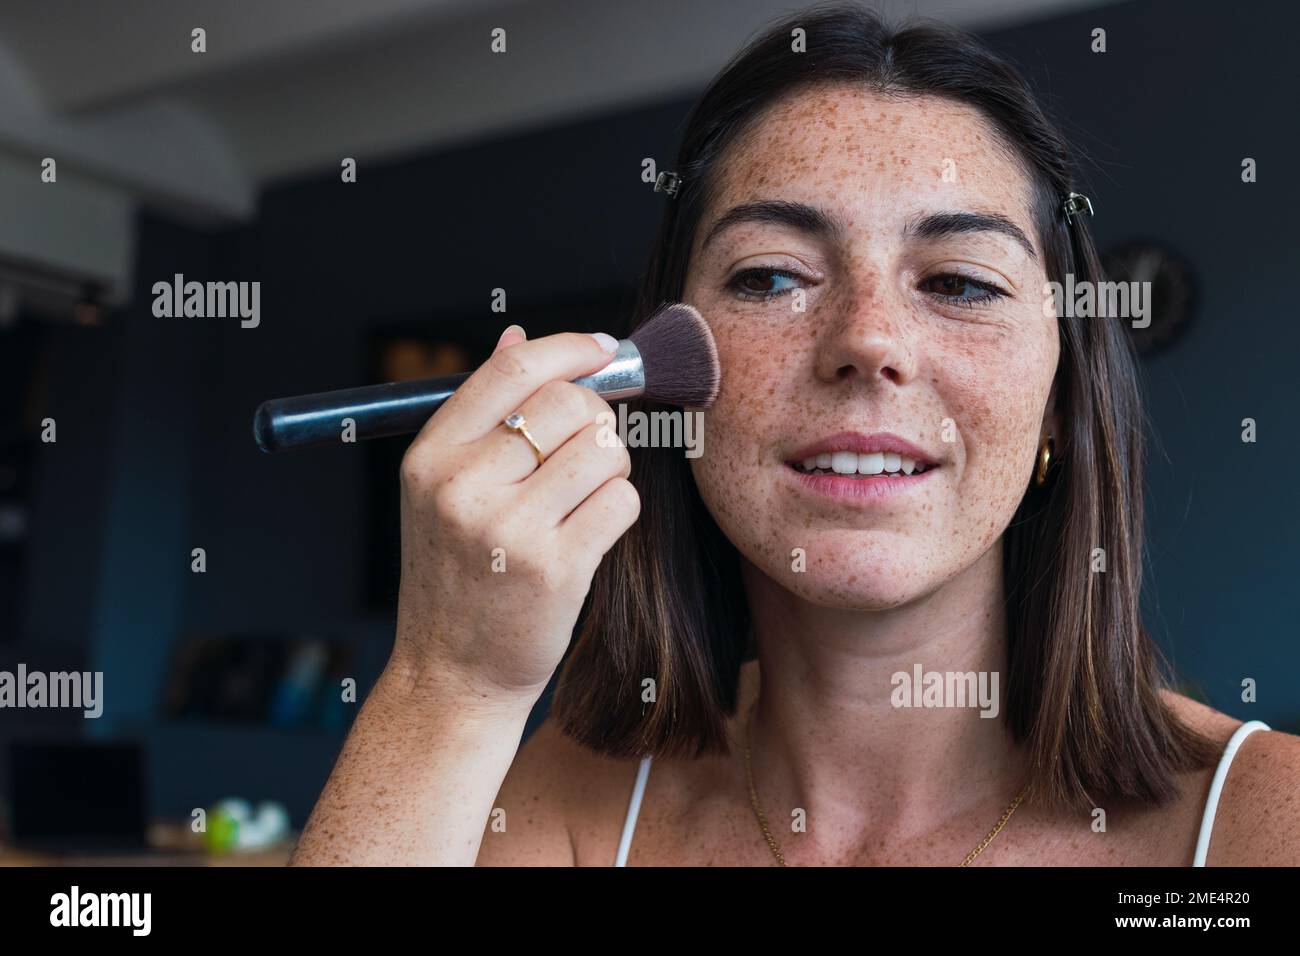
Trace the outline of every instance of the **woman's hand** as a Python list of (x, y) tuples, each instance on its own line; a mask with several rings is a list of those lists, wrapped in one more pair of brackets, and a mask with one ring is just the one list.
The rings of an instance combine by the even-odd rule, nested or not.
[[(599, 560), (639, 516), (639, 496), (628, 480), (631, 458), (600, 415), (613, 410), (596, 392), (569, 381), (605, 367), (617, 346), (613, 337), (564, 332), (527, 342), (519, 327), (509, 328), (490, 357), (429, 420), (406, 453), (401, 467), (402, 563), (397, 636), (389, 668), (399, 668), (407, 686), (427, 687), (480, 702), (537, 700), (563, 656)], [(518, 410), (546, 459), (540, 467), (530, 442), (501, 423)]]
[[(402, 565), (397, 637), (391, 659), (360, 711), (292, 857), (291, 864), (471, 865), (476, 862), (487, 818), (516, 753), (529, 712), (561, 659), (599, 559), (637, 518), (640, 500), (629, 482), (629, 455), (618, 441), (598, 441), (597, 415), (611, 408), (595, 392), (568, 381), (604, 367), (612, 355), (591, 335), (567, 333), (527, 342), (521, 331), (507, 330), (490, 359), (434, 414), (405, 454), (402, 467)], [(564, 821), (552, 808), (537, 808), (533, 836), (554, 849), (553, 863), (573, 864), (573, 849)], [(529, 442), (500, 423), (514, 411), (521, 411), (547, 460), (540, 468)]]

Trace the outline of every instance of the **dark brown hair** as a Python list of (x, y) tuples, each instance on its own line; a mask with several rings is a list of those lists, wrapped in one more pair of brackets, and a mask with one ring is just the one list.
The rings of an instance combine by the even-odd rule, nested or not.
[[(1057, 321), (1061, 347), (1055, 388), (1063, 425), (1046, 485), (1029, 487), (1003, 538), (1009, 665), (1006, 718), (1013, 737), (1030, 748), (1030, 798), (1084, 810), (1106, 797), (1161, 804), (1177, 793), (1174, 772), (1211, 765), (1216, 746), (1174, 718), (1160, 695), (1166, 683), (1158, 650), (1141, 624), (1143, 415), (1132, 344), (1118, 320), (1064, 316)], [(642, 496), (642, 517), (605, 557), (593, 580), (583, 626), (561, 670), (551, 712), (565, 733), (602, 753), (623, 758), (648, 753), (685, 756), (727, 752), (724, 719), (735, 712), (738, 677), (750, 624), (737, 553), (703, 505), (685, 458), (667, 449), (636, 450), (631, 479)], [(838, 5), (815, 8), (777, 23), (741, 51), (705, 91), (688, 118), (675, 171), (683, 177), (678, 194), (668, 201), (636, 310), (641, 320), (682, 294), (692, 241), (716, 184), (720, 158), (739, 134), (778, 98), (809, 85), (840, 82), (863, 85), (889, 95), (944, 97), (980, 111), (1019, 160), (1032, 185), (1034, 223), (1049, 281), (1099, 281), (1102, 273), (1085, 217), (1067, 222), (1061, 204), (1075, 188), (1071, 149), (1037, 104), (1020, 72), (972, 36), (942, 25), (920, 24), (892, 32), (871, 11)], [(807, 53), (791, 52), (792, 30), (805, 30)], [(641, 684), (654, 678), (657, 702), (642, 704)], [(1094, 548), (1105, 549), (1105, 573), (1090, 570)]]

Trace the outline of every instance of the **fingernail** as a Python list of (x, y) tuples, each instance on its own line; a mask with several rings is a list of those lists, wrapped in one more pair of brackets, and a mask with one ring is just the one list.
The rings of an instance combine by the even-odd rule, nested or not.
[(524, 329), (520, 326), (516, 324), (512, 324), (505, 329), (499, 338), (498, 344), (513, 332), (524, 336)]
[(608, 334), (601, 332), (589, 333), (598, 343), (605, 352), (610, 353), (616, 352), (618, 348), (618, 340)]

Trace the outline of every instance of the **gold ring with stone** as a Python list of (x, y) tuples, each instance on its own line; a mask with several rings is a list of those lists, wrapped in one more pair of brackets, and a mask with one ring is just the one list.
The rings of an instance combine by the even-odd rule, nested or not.
[(516, 412), (508, 416), (503, 421), (503, 425), (526, 439), (535, 453), (539, 466), (545, 462), (545, 456), (538, 444), (528, 430), (526, 421), (522, 413)]

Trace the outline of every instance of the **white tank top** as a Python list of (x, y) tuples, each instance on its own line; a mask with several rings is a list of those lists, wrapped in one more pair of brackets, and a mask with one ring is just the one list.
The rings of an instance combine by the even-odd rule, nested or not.
[[(1255, 730), (1271, 730), (1263, 721), (1253, 720), (1242, 724), (1228, 740), (1212, 781), (1203, 812), (1192, 867), (1204, 867), (1208, 852), (1213, 825), (1221, 792), (1233, 758), (1246, 737)], [(628, 856), (652, 760), (651, 755), (645, 755), (640, 762), (618, 848), (614, 867), (624, 867)]]

